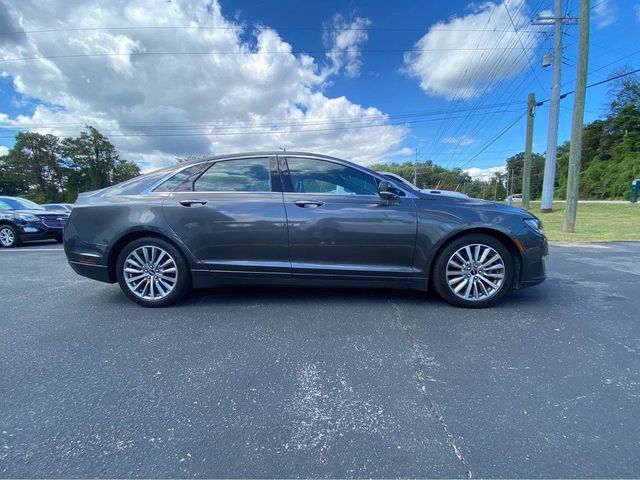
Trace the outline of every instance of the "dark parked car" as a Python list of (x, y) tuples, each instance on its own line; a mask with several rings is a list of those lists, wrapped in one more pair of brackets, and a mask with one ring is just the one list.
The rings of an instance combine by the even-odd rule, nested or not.
[(48, 211), (43, 207), (27, 199), (18, 197), (0, 196), (0, 246), (7, 248), (18, 246), (23, 241), (54, 239), (62, 242), (63, 231), (69, 216), (66, 211)]
[(531, 286), (544, 281), (547, 244), (539, 219), (519, 208), (470, 198), (426, 193), (349, 162), (315, 154), (284, 152), (266, 152), (214, 157), (160, 170), (99, 191), (82, 194), (74, 206), (65, 234), (65, 250), (70, 264), (77, 273), (103, 282), (118, 283), (131, 299), (145, 306), (164, 306), (179, 300), (193, 287), (209, 287), (225, 284), (262, 284), (391, 287), (425, 290), (431, 285), (447, 302), (464, 307), (484, 307), (496, 302), (512, 289)]
[(42, 204), (41, 206), (45, 208), (46, 210), (55, 211), (64, 211), (68, 213), (70, 213), (73, 207), (73, 204), (67, 203), (53, 203), (49, 204)]
[[(407, 180), (403, 177), (397, 174), (389, 172), (377, 172), (382, 175), (382, 176), (396, 184), (405, 186), (415, 190), (417, 187), (412, 183)], [(426, 193), (438, 195), (451, 196), (461, 197), (468, 198), (468, 195), (456, 191), (433, 189), (420, 189), (421, 192)]]

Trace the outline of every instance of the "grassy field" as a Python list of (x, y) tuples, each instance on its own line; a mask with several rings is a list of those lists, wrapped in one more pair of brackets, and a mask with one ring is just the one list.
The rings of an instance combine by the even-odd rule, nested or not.
[(565, 215), (563, 203), (555, 203), (553, 213), (540, 214), (539, 203), (532, 202), (531, 212), (537, 216), (543, 221), (545, 233), (550, 241), (563, 242), (640, 241), (640, 204), (579, 204), (578, 209), (575, 233), (567, 233), (562, 230)]

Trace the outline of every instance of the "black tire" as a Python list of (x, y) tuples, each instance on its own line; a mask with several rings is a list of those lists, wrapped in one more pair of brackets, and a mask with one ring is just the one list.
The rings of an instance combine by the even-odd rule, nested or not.
[[(0, 247), (7, 248), (11, 248), (19, 246), (22, 243), (17, 229), (16, 227), (10, 224), (5, 224), (0, 226), (0, 243)], [(5, 233), (8, 235), (1, 235)]]
[[(116, 277), (120, 286), (123, 291), (130, 299), (139, 304), (146, 307), (162, 307), (177, 303), (187, 295), (191, 289), (191, 273), (188, 265), (180, 251), (170, 243), (157, 237), (144, 237), (135, 240), (125, 246), (118, 256), (116, 263)], [(125, 277), (124, 265), (127, 258), (132, 252), (141, 247), (156, 247), (162, 249), (171, 257), (174, 262), (177, 276), (173, 287), (165, 297), (153, 299), (149, 298), (143, 298), (135, 293), (129, 286)]]
[[(495, 305), (512, 289), (514, 277), (514, 260), (510, 251), (502, 242), (489, 235), (477, 233), (472, 233), (456, 238), (443, 248), (436, 259), (432, 271), (432, 285), (441, 298), (452, 305), (468, 308), (483, 308)], [(454, 292), (455, 283), (453, 287), (449, 285), (449, 280), (447, 276), (447, 264), (456, 252), (469, 245), (483, 245), (491, 248), (500, 255), (504, 268), (497, 271), (503, 274), (502, 283), (489, 297), (470, 300), (463, 298)], [(471, 277), (477, 272), (470, 272)]]

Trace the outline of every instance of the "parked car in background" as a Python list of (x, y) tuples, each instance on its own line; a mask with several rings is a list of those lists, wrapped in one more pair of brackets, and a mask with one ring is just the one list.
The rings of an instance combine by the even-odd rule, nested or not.
[(0, 196), (0, 247), (9, 248), (17, 246), (23, 241), (52, 239), (58, 241), (62, 241), (63, 231), (69, 217), (67, 211), (50, 211), (30, 200), (18, 197)]
[[(390, 172), (377, 172), (393, 182), (402, 184), (409, 187), (413, 189), (418, 189), (415, 185), (407, 180), (403, 177), (397, 174)], [(420, 189), (420, 191), (425, 193), (437, 195), (453, 196), (458, 197), (463, 197), (470, 198), (465, 194), (460, 192), (448, 190), (430, 189)]]
[(48, 204), (42, 204), (40, 205), (46, 209), (46, 210), (55, 211), (64, 211), (68, 213), (70, 213), (73, 207), (73, 204), (69, 203), (52, 203)]
[(81, 275), (104, 282), (119, 283), (126, 295), (143, 306), (155, 307), (169, 305), (184, 297), (192, 287), (209, 287), (224, 284), (305, 285), (413, 288), (424, 291), (431, 285), (446, 301), (462, 307), (485, 307), (493, 304), (513, 289), (536, 285), (545, 279), (544, 259), (548, 245), (538, 218), (516, 207), (464, 197), (427, 193), (350, 162), (326, 156), (304, 153), (263, 152), (213, 157), (185, 163), (139, 177), (111, 187), (79, 195), (64, 233), (66, 254), (72, 268)]

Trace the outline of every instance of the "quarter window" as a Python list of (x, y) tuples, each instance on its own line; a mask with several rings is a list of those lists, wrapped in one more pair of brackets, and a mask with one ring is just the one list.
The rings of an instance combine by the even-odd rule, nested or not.
[(375, 178), (367, 174), (353, 168), (332, 162), (314, 159), (300, 158), (287, 158), (288, 165), (294, 192), (301, 193), (340, 195), (377, 195), (378, 191)]
[(214, 164), (195, 182), (195, 191), (208, 192), (271, 192), (269, 158), (253, 158), (251, 159), (244, 159), (221, 161)]

